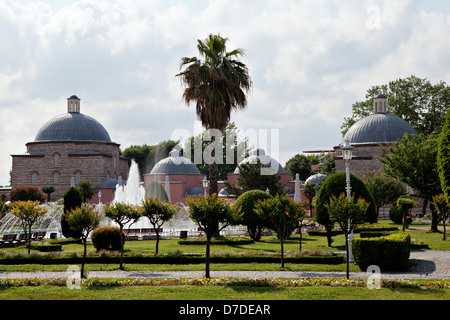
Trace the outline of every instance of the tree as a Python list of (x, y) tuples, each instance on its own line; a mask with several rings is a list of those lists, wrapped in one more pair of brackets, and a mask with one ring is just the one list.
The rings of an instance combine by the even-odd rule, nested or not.
[(280, 240), (281, 254), (281, 267), (284, 268), (284, 244), (287, 239), (298, 226), (301, 219), (306, 213), (301, 203), (296, 203), (290, 200), (289, 196), (283, 195), (277, 195), (274, 197), (259, 201), (255, 206), (255, 211), (265, 221), (267, 221), (267, 227), (276, 232), (279, 240)]
[(168, 196), (166, 191), (163, 185), (158, 181), (150, 181), (145, 188), (145, 193), (146, 197), (154, 198), (158, 198), (160, 200), (164, 201), (168, 201)]
[[(218, 160), (217, 167), (218, 173), (218, 179), (223, 181), (227, 179), (227, 175), (235, 170), (238, 163), (243, 159), (248, 156), (249, 150), (247, 146), (247, 139), (241, 140), (238, 139), (238, 135), (239, 131), (233, 121), (227, 124), (225, 130), (222, 130), (220, 136), (216, 138), (215, 142), (217, 146), (222, 148), (221, 152), (222, 158)], [(197, 136), (190, 137), (186, 142), (183, 151), (183, 155), (193, 162), (197, 167), (201, 174), (206, 175), (209, 180), (209, 176), (210, 165), (206, 160), (198, 164), (199, 152), (201, 152), (202, 157), (205, 150), (207, 153), (210, 143), (205, 131)], [(220, 157), (218, 153), (216, 157)]]
[(413, 200), (408, 198), (400, 197), (397, 201), (397, 205), (398, 207), (402, 213), (403, 217), (402, 222), (403, 222), (402, 227), (402, 231), (405, 232), (407, 227), (407, 219), (409, 215), (411, 209), (418, 204), (418, 203)]
[(432, 196), (442, 193), (441, 184), (439, 178), (437, 166), (438, 135), (411, 135), (405, 134), (402, 139), (392, 145), (382, 149), (382, 156), (380, 160), (384, 166), (385, 172), (392, 177), (396, 178), (406, 184), (417, 192), (418, 197), (425, 199), (429, 202), (432, 215), (431, 231), (438, 232), (437, 222), (437, 213), (432, 202)]
[(85, 203), (93, 197), (94, 192), (92, 186), (92, 184), (88, 181), (81, 181), (79, 184), (79, 189), (83, 197), (83, 202)]
[(47, 202), (50, 202), (50, 198), (51, 192), (52, 194), (55, 190), (55, 188), (53, 187), (45, 187), (41, 189), (43, 190), (42, 191), (46, 194), (47, 194)]
[(234, 223), (236, 219), (236, 217), (229, 203), (225, 200), (218, 197), (217, 194), (195, 197), (189, 196), (187, 199), (187, 204), (189, 208), (189, 215), (191, 219), (197, 223), (199, 227), (206, 235), (206, 247), (205, 270), (205, 277), (210, 279), (210, 245), (212, 237), (217, 233), (217, 226), (219, 226), (219, 231)]
[(318, 158), (316, 162), (316, 157), (307, 156), (302, 154), (297, 154), (286, 162), (284, 169), (290, 174), (292, 179), (295, 179), (297, 172), (299, 175), (300, 180), (305, 181), (309, 177), (314, 174), (313, 170), (311, 168), (311, 164), (318, 164)]
[(161, 226), (166, 222), (170, 220), (177, 212), (176, 208), (168, 201), (162, 201), (158, 198), (151, 198), (147, 197), (142, 200), (142, 215), (148, 218), (154, 229), (156, 234), (156, 245), (155, 256), (158, 255), (159, 242), (160, 238), (159, 235)]
[(38, 201), (42, 204), (46, 199), (45, 195), (38, 187), (34, 186), (20, 186), (11, 190), (10, 194), (10, 198), (11, 202), (20, 201)]
[[(229, 195), (233, 195), (237, 197), (246, 192), (252, 190), (260, 190), (265, 191), (268, 189), (270, 194), (273, 195), (280, 194), (284, 193), (284, 185), (280, 181), (280, 176), (276, 174), (274, 175), (262, 175), (261, 170), (264, 166), (258, 158), (256, 164), (248, 163), (243, 163), (238, 166), (239, 170), (239, 176), (237, 182), (237, 186), (232, 185), (226, 179), (224, 182), (225, 187)], [(266, 165), (270, 167), (270, 164)]]
[[(327, 234), (328, 246), (331, 246), (332, 240), (332, 232), (335, 222), (330, 218), (329, 213), (325, 205), (329, 203), (330, 198), (333, 196), (337, 197), (342, 193), (346, 191), (346, 172), (339, 172), (328, 177), (323, 183), (319, 190), (315, 200), (316, 202), (316, 221), (325, 227)], [(360, 197), (364, 199), (369, 203), (369, 207), (366, 212), (365, 218), (365, 222), (373, 223), (377, 222), (377, 218), (376, 209), (372, 195), (370, 194), (362, 180), (353, 174), (350, 174), (350, 182), (352, 193), (356, 199)]]
[(337, 197), (333, 195), (325, 206), (329, 213), (331, 220), (337, 223), (339, 227), (343, 232), (345, 236), (345, 240), (347, 259), (346, 274), (346, 278), (349, 279), (349, 247), (348, 243), (349, 239), (349, 234), (354, 230), (355, 226), (363, 222), (369, 205), (365, 199), (359, 198), (355, 201), (354, 195), (349, 200), (345, 193), (342, 193)]
[(448, 205), (450, 205), (450, 109), (449, 109), (445, 118), (445, 122), (441, 133), (439, 138), (438, 145), (437, 164), (438, 168), (438, 172), (442, 190), (445, 197)]
[(31, 248), (31, 229), (33, 224), (42, 216), (48, 211), (48, 209), (40, 205), (39, 201), (33, 201), (27, 200), (29, 201), (19, 201), (11, 203), (11, 209), (10, 213), (19, 218), (21, 222), (22, 227), (24, 231), (25, 237), (28, 243), (28, 254), (30, 254)]
[(81, 274), (81, 278), (85, 278), (84, 268), (85, 260), (87, 252), (87, 239), (91, 231), (98, 227), (101, 217), (101, 213), (92, 206), (88, 204), (82, 204), (81, 206), (71, 210), (70, 214), (68, 218), (68, 222), (71, 229), (75, 232), (81, 235), (80, 237), (82, 240), (84, 247), (84, 251), (82, 261)]
[(313, 200), (317, 193), (316, 186), (316, 184), (311, 182), (307, 182), (303, 191), (305, 195), (308, 199), (310, 214), (311, 216), (312, 214), (312, 204)]
[(261, 239), (261, 233), (262, 229), (265, 225), (264, 220), (254, 211), (256, 203), (261, 200), (272, 198), (270, 194), (264, 191), (260, 190), (250, 190), (245, 192), (238, 197), (234, 203), (232, 207), (235, 212), (239, 218), (239, 224), (243, 224), (247, 226), (247, 230), (250, 236), (253, 240), (258, 241)]
[[(221, 37), (220, 34), (216, 35), (210, 34), (204, 41), (198, 40), (197, 47), (200, 57), (185, 57), (181, 59), (180, 68), (183, 71), (177, 74), (185, 88), (183, 94), (183, 99), (188, 105), (192, 102), (196, 104), (196, 113), (206, 130), (213, 129), (221, 131), (225, 129), (233, 110), (238, 110), (245, 109), (247, 105), (246, 93), (250, 90), (252, 83), (246, 66), (239, 59), (243, 54), (243, 49), (236, 49), (229, 52), (226, 51), (226, 45), (228, 38)], [(210, 193), (218, 193), (217, 186), (217, 164), (215, 160), (215, 150), (213, 149), (211, 154), (212, 162), (210, 166), (209, 178), (210, 182)], [(211, 142), (214, 143), (215, 137), (211, 137)]]
[(8, 203), (1, 201), (0, 202), (0, 221), (3, 218), (10, 209), (10, 205)]
[(77, 239), (81, 237), (81, 234), (73, 230), (69, 225), (67, 220), (70, 213), (74, 209), (81, 206), (83, 202), (83, 198), (82, 194), (80, 190), (74, 187), (69, 187), (66, 191), (63, 196), (64, 206), (63, 212), (61, 216), (61, 230), (64, 237)]
[(439, 219), (442, 220), (443, 224), (443, 240), (446, 240), (447, 237), (446, 232), (446, 222), (449, 216), (450, 212), (450, 208), (446, 200), (446, 198), (444, 194), (441, 194), (433, 196), (433, 203), (438, 213)]
[(374, 86), (367, 90), (366, 97), (367, 100), (353, 104), (352, 109), (352, 116), (344, 118), (344, 122), (341, 128), (343, 134), (358, 120), (367, 116), (373, 113), (373, 98), (381, 93), (388, 98), (388, 112), (401, 118), (408, 122), (419, 134), (427, 135), (440, 133), (444, 122), (444, 116), (446, 112), (450, 107), (450, 87), (443, 81), (433, 85), (430, 81), (425, 78), (423, 79), (412, 75), (409, 77), (392, 81), (387, 84)]
[[(125, 225), (129, 223), (134, 223), (141, 217), (142, 213), (141, 208), (135, 205), (124, 203), (116, 202), (118, 203), (107, 204), (104, 208), (104, 212), (106, 217), (107, 217), (119, 225), (120, 233), (122, 233)], [(120, 270), (124, 270), (123, 261), (123, 257), (124, 245), (125, 241), (121, 236), (121, 243)]]
[(379, 215), (379, 209), (384, 206), (390, 204), (394, 203), (399, 197), (406, 194), (406, 188), (404, 184), (399, 180), (388, 175), (383, 171), (375, 172), (371, 171), (364, 176), (363, 180), (368, 190), (373, 197), (376, 208), (377, 216)]

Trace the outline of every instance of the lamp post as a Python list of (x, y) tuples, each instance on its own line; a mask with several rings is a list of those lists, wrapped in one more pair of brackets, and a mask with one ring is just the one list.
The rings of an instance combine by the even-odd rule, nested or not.
[[(343, 158), (345, 162), (346, 168), (346, 188), (347, 198), (350, 202), (351, 196), (350, 173), (349, 164), (349, 163), (352, 158), (352, 154), (354, 147), (350, 144), (348, 140), (345, 140), (343, 144), (342, 143), (340, 147), (342, 151)], [(354, 262), (352, 253), (352, 249), (351, 242), (354, 237), (353, 232), (353, 230), (350, 230), (350, 225), (351, 221), (349, 217), (348, 225), (349, 229), (348, 240), (348, 245), (349, 255), (348, 260), (351, 264), (352, 263)]]
[(203, 181), (202, 179), (202, 184), (205, 190), (205, 197), (207, 193), (208, 184), (209, 186), (209, 181), (208, 181), (206, 176), (205, 175)]

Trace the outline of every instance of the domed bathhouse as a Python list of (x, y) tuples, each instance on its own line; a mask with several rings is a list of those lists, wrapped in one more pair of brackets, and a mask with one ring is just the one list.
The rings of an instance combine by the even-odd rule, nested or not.
[[(354, 147), (353, 151), (352, 160), (350, 164), (350, 171), (362, 179), (364, 175), (371, 171), (378, 171), (381, 167), (381, 163), (377, 158), (382, 156), (381, 149), (401, 139), (405, 133), (412, 134), (417, 134), (413, 127), (401, 118), (387, 113), (387, 98), (383, 95), (378, 95), (374, 100), (373, 108), (375, 113), (358, 121), (348, 130), (342, 141), (347, 141)], [(345, 163), (342, 156), (342, 151), (339, 146), (334, 146), (335, 156), (335, 171), (340, 172), (345, 171)]]
[(73, 184), (77, 185), (80, 181), (89, 181), (94, 188), (116, 179), (120, 176), (126, 179), (128, 172), (128, 159), (119, 156), (119, 144), (112, 141), (108, 132), (98, 121), (87, 115), (80, 113), (80, 99), (74, 95), (67, 99), (67, 113), (56, 116), (44, 124), (37, 133), (34, 141), (26, 144), (27, 150), (25, 154), (12, 155), (12, 188), (31, 185), (41, 188), (53, 186), (55, 190), (51, 195), (52, 200), (62, 198), (65, 191)]
[(196, 165), (186, 158), (181, 156), (179, 150), (172, 150), (167, 158), (165, 158), (156, 163), (152, 169), (148, 174), (144, 174), (144, 185), (146, 186), (153, 181), (158, 181), (163, 185), (170, 201), (174, 204), (180, 202), (186, 205), (186, 200), (187, 196), (204, 195), (205, 191), (202, 182), (205, 176), (201, 174)]

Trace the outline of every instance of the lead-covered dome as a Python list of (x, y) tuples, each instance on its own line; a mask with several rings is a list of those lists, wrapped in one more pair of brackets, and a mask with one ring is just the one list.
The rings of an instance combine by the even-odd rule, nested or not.
[[(257, 160), (259, 159), (262, 165), (267, 166), (268, 166), (274, 169), (274, 173), (282, 174), (286, 172), (278, 161), (265, 153), (265, 150), (261, 149), (257, 149), (253, 151), (252, 155), (251, 155), (240, 162), (239, 165), (244, 164), (257, 164)], [(239, 172), (239, 166), (235, 168), (234, 174), (238, 174)]]
[(199, 175), (200, 173), (196, 165), (186, 158), (181, 156), (180, 155), (178, 150), (171, 150), (169, 157), (163, 159), (156, 163), (150, 172), (150, 174), (192, 174)]
[(405, 133), (412, 134), (417, 134), (413, 127), (406, 121), (394, 115), (388, 114), (386, 111), (386, 97), (382, 95), (378, 95), (374, 100), (374, 114), (368, 116), (358, 121), (348, 130), (343, 139), (343, 141), (348, 140), (352, 145), (356, 144), (375, 143), (388, 143), (390, 144), (402, 138)]
[(105, 128), (96, 120), (89, 116), (80, 113), (80, 99), (76, 96), (71, 96), (68, 100), (68, 112), (57, 116), (53, 118), (43, 125), (38, 132), (35, 138), (35, 142), (52, 141), (84, 141), (107, 142), (111, 142), (109, 134)]

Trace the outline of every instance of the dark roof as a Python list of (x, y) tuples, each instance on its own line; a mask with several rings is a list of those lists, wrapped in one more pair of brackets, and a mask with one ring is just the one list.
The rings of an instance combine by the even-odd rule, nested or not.
[(348, 130), (344, 137), (343, 141), (348, 140), (352, 144), (375, 143), (392, 143), (401, 138), (405, 133), (412, 134), (417, 134), (417, 132), (404, 120), (394, 115), (382, 113), (376, 113), (378, 114), (373, 114), (358, 121)]
[(250, 156), (244, 159), (239, 163), (238, 167), (235, 168), (234, 173), (234, 174), (238, 174), (239, 172), (239, 165), (244, 164), (257, 164), (257, 160), (259, 159), (262, 165), (270, 165), (270, 167), (278, 167), (277, 172), (275, 173), (281, 174), (286, 173), (285, 171), (279, 162), (270, 156), (266, 154), (264, 149), (255, 149)]
[(199, 175), (200, 173), (196, 165), (186, 158), (180, 156), (178, 150), (172, 150), (169, 157), (163, 159), (154, 165), (154, 166), (150, 172), (150, 174), (192, 174)]
[(91, 117), (80, 113), (67, 113), (55, 117), (44, 124), (38, 132), (35, 138), (35, 142), (44, 141), (88, 141), (111, 142), (110, 136), (104, 127), (97, 121)]

